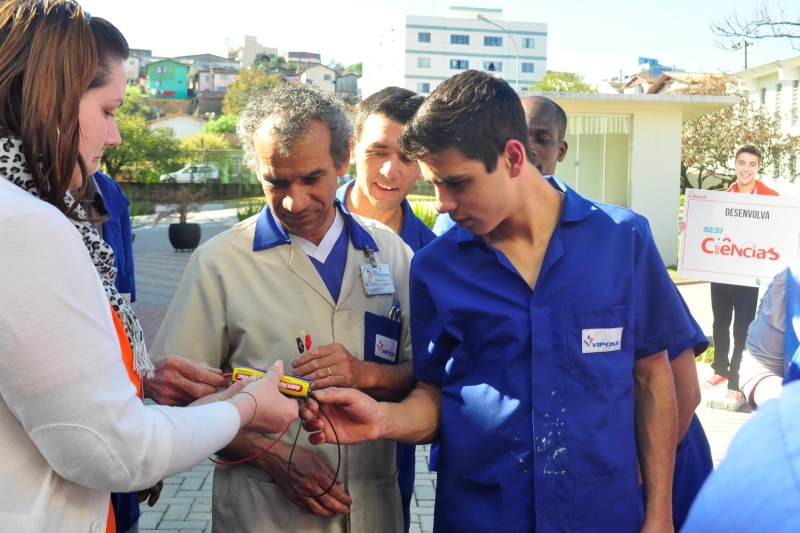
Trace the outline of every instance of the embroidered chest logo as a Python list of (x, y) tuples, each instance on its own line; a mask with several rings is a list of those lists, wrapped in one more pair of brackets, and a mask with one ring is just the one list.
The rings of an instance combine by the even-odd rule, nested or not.
[(582, 329), (582, 353), (590, 353), (605, 352), (621, 350), (621, 343), (623, 327), (617, 328), (587, 329)]
[(376, 333), (375, 351), (374, 356), (393, 362), (396, 360), (397, 341)]

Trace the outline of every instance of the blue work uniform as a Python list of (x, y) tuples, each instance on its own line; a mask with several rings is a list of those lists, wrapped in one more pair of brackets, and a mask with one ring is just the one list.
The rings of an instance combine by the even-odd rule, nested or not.
[[(98, 171), (93, 176), (102, 200), (93, 202), (99, 214), (107, 218), (102, 224), (102, 237), (114, 252), (114, 265), (117, 269), (115, 285), (119, 293), (129, 293), (132, 303), (136, 298), (132, 241), (132, 234), (129, 209), (130, 203), (119, 185), (113, 179)], [(117, 533), (125, 533), (139, 521), (140, 509), (137, 492), (130, 493), (111, 493), (111, 499), (115, 514), (116, 528)]]
[[(707, 436), (698, 417), (694, 413), (686, 434), (676, 448), (676, 452), (672, 494), (672, 506), (673, 524), (675, 531), (679, 531), (683, 525), (694, 500), (708, 476), (713, 470), (713, 461)], [(668, 350), (668, 355), (671, 362), (687, 349), (693, 348), (695, 356), (702, 354), (708, 347), (708, 340), (701, 328), (695, 320), (680, 293), (676, 289), (677, 294), (694, 330), (693, 336), (679, 343)]]
[[(396, 464), (398, 469), (398, 483), (401, 495), (404, 521), (404, 528), (406, 532), (410, 530), (410, 505), (413, 495), (415, 475), (416, 447), (408, 444), (398, 443)], [(436, 236), (424, 222), (415, 215), (408, 201), (404, 199), (401, 205), (403, 216), (403, 222), (399, 236), (415, 253), (434, 240)], [(346, 206), (346, 198), (355, 183), (355, 178), (344, 184), (337, 190), (336, 197), (342, 204)]]
[(101, 172), (96, 172), (93, 176), (103, 200), (107, 219), (102, 225), (103, 237), (115, 253), (114, 265), (117, 269), (116, 288), (121, 293), (130, 294), (131, 302), (136, 301), (136, 293), (134, 273), (134, 261), (132, 249), (132, 232), (129, 208), (130, 203), (118, 183)]
[(634, 426), (634, 361), (663, 351), (694, 334), (655, 245), (646, 219), (626, 209), (589, 201), (553, 177), (549, 183), (564, 193), (561, 215), (545, 254), (534, 292), (504, 254), (464, 228), (452, 229), (416, 254), (411, 263), (411, 311), (415, 378), (442, 386), (442, 416), (434, 532), (501, 530), (511, 532), (638, 532), (644, 520), (637, 470), (637, 451)]

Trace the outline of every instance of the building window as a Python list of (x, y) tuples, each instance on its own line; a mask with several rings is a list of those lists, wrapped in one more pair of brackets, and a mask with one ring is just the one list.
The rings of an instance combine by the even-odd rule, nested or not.
[(224, 81), (227, 81), (228, 79), (228, 75), (221, 75), (221, 79)]
[(775, 111), (779, 113), (781, 112), (782, 98), (782, 83), (778, 83), (777, 85), (776, 83), (776, 94), (775, 107)]
[(521, 72), (524, 73), (533, 73), (534, 71), (534, 63), (521, 63)]
[(450, 62), (450, 68), (452, 69), (465, 70), (469, 69), (469, 61), (465, 60), (451, 59)]
[(155, 72), (158, 74), (166, 74), (167, 72), (167, 67), (158, 66), (155, 68)]
[(422, 94), (426, 94), (430, 93), (430, 83), (418, 83), (417, 86), (417, 92)]
[(325, 76), (324, 74), (324, 81), (331, 81), (331, 75), (326, 74)]
[(490, 46), (501, 47), (502, 45), (502, 37), (493, 37), (485, 36), (484, 39), (484, 46)]
[(417, 63), (418, 68), (430, 68), (430, 58), (423, 57), (419, 57)]
[(800, 101), (800, 81), (794, 81), (793, 83), (792, 110), (796, 110)]
[(522, 41), (522, 47), (524, 48), (528, 48), (532, 49), (535, 48), (535, 39), (531, 38), (523, 38)]
[(135, 59), (129, 59), (129, 62), (127, 62), (131, 65), (135, 65), (136, 62)]
[(155, 80), (154, 82), (154, 86), (159, 87), (161, 86), (161, 80)]
[(761, 105), (765, 105), (766, 103), (766, 88), (762, 88), (760, 92), (760, 103)]
[(431, 33), (427, 32), (419, 32), (418, 35), (418, 42), (429, 43), (431, 42)]
[(484, 71), (491, 72), (502, 72), (502, 62), (496, 61), (484, 61), (483, 64)]
[(460, 35), (452, 34), (450, 40), (451, 44), (456, 44), (469, 45), (469, 35)]
[(226, 92), (227, 88), (225, 87), (216, 87), (216, 92)]
[(204, 75), (203, 78), (204, 78), (204, 82), (210, 82), (210, 76), (206, 75)]

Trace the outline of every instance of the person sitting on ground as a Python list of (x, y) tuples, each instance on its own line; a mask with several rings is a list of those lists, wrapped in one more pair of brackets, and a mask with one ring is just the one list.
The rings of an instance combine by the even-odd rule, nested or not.
[(76, 2), (65, 0), (16, 0), (0, 4), (0, 170), (0, 326), (0, 443), (7, 457), (0, 469), (0, 531), (115, 530), (109, 493), (145, 489), (196, 464), (228, 443), (243, 428), (266, 432), (284, 429), (297, 415), (297, 403), (279, 394), (276, 384), (284, 368), (277, 363), (259, 383), (244, 382), (200, 401), (209, 404), (182, 410), (144, 404), (133, 382), (153, 373), (138, 320), (116, 288), (112, 250), (92, 226), (80, 204), (88, 185), (88, 177), (97, 170), (104, 148), (120, 143), (114, 113), (125, 97), (127, 44), (117, 29), (103, 19), (90, 17)]

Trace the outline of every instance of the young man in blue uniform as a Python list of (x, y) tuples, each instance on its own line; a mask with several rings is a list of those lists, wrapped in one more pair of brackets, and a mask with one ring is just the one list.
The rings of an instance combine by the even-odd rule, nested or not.
[[(469, 70), (444, 82), (431, 94), (401, 135), (400, 147), (410, 158), (419, 160), (423, 176), (436, 185), (438, 208), (460, 225), (421, 250), (412, 261), (411, 286), (415, 390), (400, 404), (378, 403), (354, 391), (330, 390), (319, 396), (343, 443), (385, 438), (418, 443), (440, 438), (441, 449), (434, 520), (434, 531), (474, 531), (500, 527), (508, 531), (672, 531), (671, 488), (677, 433), (676, 403), (666, 349), (695, 334), (655, 246), (646, 220), (625, 209), (586, 200), (555, 179), (544, 179), (533, 164), (524, 113), (518, 97), (505, 81)], [(303, 415), (316, 443), (334, 440), (328, 423), (313, 418), (316, 406), (312, 401)], [(642, 506), (637, 465), (648, 495), (646, 510)]]
[[(336, 196), (352, 213), (379, 221), (390, 227), (415, 252), (432, 241), (436, 236), (415, 214), (406, 198), (421, 177), (418, 163), (407, 159), (399, 150), (398, 141), (403, 127), (414, 115), (425, 99), (410, 90), (397, 87), (386, 87), (362, 101), (355, 125), (354, 138), (351, 149), (350, 163), (356, 165), (356, 178), (342, 185), (337, 191)], [(415, 474), (415, 446), (399, 443), (397, 450), (398, 481), (403, 505), (404, 529), (407, 533), (410, 528), (410, 503), (413, 495)]]

